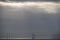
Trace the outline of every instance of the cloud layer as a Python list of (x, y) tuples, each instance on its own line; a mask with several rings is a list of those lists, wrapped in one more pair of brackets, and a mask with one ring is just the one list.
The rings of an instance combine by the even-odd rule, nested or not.
[[(13, 3), (0, 2), (0, 9), (3, 9), (1, 10), (3, 11), (0, 10), (1, 14), (0, 12), (2, 21), (0, 21), (0, 22), (2, 25), (2, 27), (0, 26), (2, 29), (1, 28), (2, 32), (1, 31), (3, 38), (9, 38), (7, 37), (16, 38), (30, 38), (33, 36), (30, 34), (35, 33), (37, 39), (38, 38), (53, 38), (54, 34), (58, 34), (58, 28), (59, 30), (58, 25), (58, 21), (59, 17), (58, 19), (59, 16), (58, 15), (60, 12), (58, 11), (60, 7), (59, 8), (60, 4), (52, 2), (18, 2), (20, 3), (12, 2)], [(10, 36), (9, 37), (9, 35), (10, 35)]]

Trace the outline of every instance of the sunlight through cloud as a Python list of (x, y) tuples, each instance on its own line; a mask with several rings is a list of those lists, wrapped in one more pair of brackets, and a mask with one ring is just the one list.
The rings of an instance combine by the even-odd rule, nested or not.
[(4, 6), (17, 7), (24, 7), (22, 8), (28, 7), (32, 7), (37, 6), (37, 8), (41, 8), (45, 10), (46, 12), (51, 13), (56, 13), (58, 11), (56, 10), (58, 5), (59, 7), (60, 5), (59, 3), (51, 2), (17, 2), (19, 3), (13, 2), (0, 2), (0, 5)]

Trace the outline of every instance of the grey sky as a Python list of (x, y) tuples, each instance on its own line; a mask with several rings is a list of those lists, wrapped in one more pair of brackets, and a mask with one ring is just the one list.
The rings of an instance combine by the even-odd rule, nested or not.
[[(8, 0), (11, 1), (60, 1), (60, 0)], [(6, 1), (4, 0), (0, 0), (1, 1)]]
[[(58, 12), (60, 13), (58, 10), (60, 7), (58, 8), (58, 5), (56, 5), (54, 4), (55, 6), (53, 8), (56, 7), (54, 10), (56, 9), (56, 11), (57, 11), (56, 14), (52, 12), (52, 13), (49, 14), (50, 11), (47, 11), (45, 9), (49, 9), (49, 5), (48, 8), (43, 8), (48, 6), (42, 6), (44, 4), (40, 5), (40, 8), (38, 8), (39, 7), (39, 5), (36, 5), (37, 3), (35, 5), (32, 5), (32, 4), (28, 6), (26, 4), (24, 4), (25, 6), (22, 6), (21, 4), (23, 4), (22, 2), (21, 4), (17, 4), (15, 3), (15, 4), (11, 4), (10, 6), (3, 6), (1, 7), (1, 5), (0, 5), (0, 14), (2, 15), (1, 18), (2, 20), (0, 22), (1, 23), (1, 26), (0, 26), (2, 29), (0, 29), (1, 32), (4, 38), (5, 37), (5, 38), (9, 36), (10, 37), (9, 35), (11, 35), (12, 38), (19, 38), (22, 37), (25, 38), (26, 37), (26, 38), (31, 38), (31, 34), (34, 33), (36, 34), (36, 38), (52, 38), (55, 34), (58, 34), (58, 20), (59, 18), (58, 18)], [(20, 5), (20, 7), (17, 7), (18, 5)], [(58, 9), (56, 9), (57, 7)], [(15, 6), (17, 6), (15, 7)], [(52, 7), (50, 6), (50, 7)], [(52, 10), (52, 9), (50, 8)], [(8, 35), (8, 34), (10, 34)], [(4, 5), (4, 4), (3, 4)], [(8, 5), (8, 4), (7, 5)], [(16, 5), (15, 4), (16, 4)], [(1, 30), (2, 30), (2, 31)], [(0, 34), (1, 35), (1, 34)]]
[[(60, 1), (58, 0), (25, 0), (28, 1)], [(24, 0), (11, 0), (14, 1), (26, 1)]]

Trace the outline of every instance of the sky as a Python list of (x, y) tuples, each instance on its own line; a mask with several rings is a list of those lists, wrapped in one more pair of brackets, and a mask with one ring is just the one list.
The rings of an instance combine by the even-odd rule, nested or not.
[(37, 39), (38, 38), (55, 38), (53, 37), (57, 35), (58, 34), (59, 34), (60, 31), (57, 30), (60, 30), (58, 23), (59, 25), (59, 15), (60, 11), (57, 10), (60, 10), (60, 4), (52, 2), (21, 2), (17, 3), (13, 2), (13, 3), (4, 2), (0, 2), (0, 10), (1, 18), (0, 16), (1, 19), (0, 24), (1, 22), (0, 26), (0, 30), (2, 34), (2, 37), (5, 38), (11, 37), (12, 38), (30, 38), (33, 36), (30, 34), (35, 33)]
[(60, 1), (58, 0), (11, 0), (14, 1)]
[[(52, 1), (50, 2), (55, 1), (60, 1), (60, 0), (8, 0), (11, 1), (49, 1), (47, 2)], [(5, 0), (1, 0), (3, 1)]]

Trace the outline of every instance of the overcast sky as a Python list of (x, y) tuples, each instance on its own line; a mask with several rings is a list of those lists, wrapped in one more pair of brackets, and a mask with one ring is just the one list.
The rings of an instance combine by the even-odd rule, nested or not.
[[(60, 1), (60, 0), (8, 0), (11, 1)], [(4, 1), (5, 0), (0, 0), (0, 1)]]
[(10, 0), (13, 1), (60, 1), (60, 0)]
[[(55, 8), (58, 8), (59, 5), (56, 5), (56, 3), (49, 3), (51, 4), (48, 3), (45, 4), (43, 3), (34, 2), (36, 3), (27, 2), (29, 3), (24, 2), (26, 3), (2, 3), (0, 6), (0, 11), (1, 17), (0, 17), (2, 21), (0, 21), (1, 25), (0, 23), (1, 27), (0, 25), (0, 32), (1, 30), (0, 35), (4, 38), (5, 37), (19, 38), (21, 37), (22, 39), (22, 37), (25, 38), (26, 37), (27, 38), (31, 38), (32, 37), (31, 34), (34, 33), (35, 33), (37, 39), (38, 38), (54, 38), (54, 37), (56, 33), (56, 35), (60, 33), (58, 33), (59, 31), (57, 30), (60, 30), (58, 27), (58, 11), (56, 10), (59, 10)], [(1, 5), (5, 5), (6, 6), (1, 6)], [(23, 6), (23, 4), (24, 4), (24, 5)], [(28, 6), (28, 4), (29, 4), (29, 5)], [(41, 5), (40, 6), (40, 4), (41, 4)], [(47, 4), (48, 4), (48, 5), (47, 6)], [(47, 9), (47, 7), (48, 7), (48, 8)], [(60, 8), (60, 7), (59, 6), (59, 8)], [(1, 35), (1, 34), (2, 34), (3, 35)], [(9, 35), (10, 35), (10, 36), (9, 37)]]

